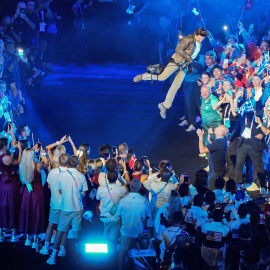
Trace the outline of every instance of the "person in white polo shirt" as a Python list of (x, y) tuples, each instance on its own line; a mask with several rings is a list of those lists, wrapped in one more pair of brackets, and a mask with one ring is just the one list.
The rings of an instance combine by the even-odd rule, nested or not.
[[(51, 195), (50, 210), (48, 227), (47, 227), (45, 239), (45, 243), (39, 253), (44, 255), (48, 255), (49, 253), (48, 249), (50, 241), (52, 236), (53, 228), (56, 224), (58, 224), (60, 214), (61, 200), (61, 195), (58, 190), (56, 186), (58, 177), (60, 173), (66, 171), (68, 168), (68, 163), (70, 156), (69, 154), (62, 154), (59, 158), (60, 167), (52, 169), (48, 175), (47, 179), (48, 185), (51, 191)], [(65, 244), (67, 236), (67, 233), (65, 233), (62, 238), (60, 246), (60, 250), (58, 254), (58, 256), (65, 256), (66, 253), (65, 248)]]
[(147, 225), (147, 219), (150, 218), (150, 208), (149, 203), (146, 198), (140, 195), (141, 182), (137, 179), (133, 179), (130, 184), (130, 193), (126, 196), (120, 200), (116, 215), (120, 216), (122, 220), (121, 235), (121, 244), (119, 254), (119, 269), (125, 269), (125, 258), (127, 254), (129, 249), (134, 247), (134, 242), (141, 233), (143, 233), (144, 229)]
[(117, 209), (117, 206), (121, 198), (128, 194), (128, 191), (122, 186), (117, 186), (116, 182), (118, 178), (118, 172), (115, 170), (109, 170), (105, 176), (105, 186), (99, 186), (97, 192), (96, 199), (101, 201), (100, 208), (100, 219), (104, 224), (104, 228), (103, 237), (109, 239), (113, 241), (117, 241), (120, 235), (121, 222), (121, 218), (115, 214)]
[(86, 180), (84, 175), (78, 171), (76, 168), (79, 162), (79, 158), (76, 156), (71, 156), (68, 163), (68, 170), (59, 174), (56, 186), (62, 196), (61, 206), (60, 208), (61, 210), (59, 218), (58, 227), (53, 247), (53, 251), (50, 257), (47, 261), (48, 264), (56, 264), (55, 259), (57, 252), (59, 249), (61, 240), (64, 233), (68, 231), (71, 224), (73, 232), (73, 238), (78, 239), (81, 228), (81, 223), (83, 212), (83, 205), (82, 198), (85, 194), (88, 189)]

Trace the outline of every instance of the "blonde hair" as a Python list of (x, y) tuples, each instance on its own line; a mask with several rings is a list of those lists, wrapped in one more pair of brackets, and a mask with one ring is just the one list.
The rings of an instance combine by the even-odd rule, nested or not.
[(52, 168), (56, 168), (60, 167), (60, 164), (59, 159), (61, 155), (66, 153), (66, 149), (64, 145), (61, 145), (57, 146), (54, 152), (54, 155), (52, 163)]
[(102, 160), (100, 159), (96, 159), (95, 162), (96, 160), (96, 165), (95, 174), (99, 174), (100, 173), (103, 166)]
[(21, 160), (19, 167), (20, 177), (21, 181), (23, 184), (30, 183), (33, 181), (34, 177), (35, 162), (34, 161), (34, 151), (30, 148), (26, 148), (23, 152)]

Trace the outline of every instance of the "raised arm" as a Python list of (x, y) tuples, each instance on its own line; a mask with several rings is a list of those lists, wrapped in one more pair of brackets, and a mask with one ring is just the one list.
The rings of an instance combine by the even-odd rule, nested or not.
[(199, 138), (199, 151), (201, 154), (204, 153), (209, 153), (209, 151), (207, 147), (205, 145), (203, 140), (204, 130), (197, 129), (197, 131), (196, 131)]

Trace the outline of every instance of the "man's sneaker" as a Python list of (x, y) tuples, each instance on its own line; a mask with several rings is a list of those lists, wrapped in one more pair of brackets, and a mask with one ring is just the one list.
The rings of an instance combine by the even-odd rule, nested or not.
[(25, 244), (25, 246), (31, 246), (32, 244), (30, 239), (26, 239)]
[(208, 172), (209, 172), (209, 166), (208, 166), (203, 169)]
[(186, 130), (187, 132), (196, 131), (196, 128), (192, 125), (190, 125)]
[(142, 81), (143, 79), (142, 80), (143, 74), (140, 74), (136, 76), (133, 78), (134, 83), (135, 82), (136, 83)]
[(167, 110), (161, 102), (160, 104), (159, 102), (158, 107), (160, 110), (160, 115), (164, 120), (166, 117), (166, 110)]
[(188, 126), (188, 121), (187, 120), (183, 120), (180, 124), (179, 122), (179, 126), (184, 127), (184, 126)]
[(196, 116), (196, 123), (198, 123), (202, 121), (200, 116)]
[(11, 241), (12, 242), (19, 242), (19, 240), (17, 236), (13, 235), (12, 234)]
[(60, 249), (57, 255), (57, 256), (61, 257), (65, 257), (66, 255), (66, 249), (64, 248), (62, 249)]
[(44, 245), (39, 252), (40, 254), (44, 255), (48, 255), (49, 253), (48, 248)]
[(47, 258), (47, 260), (46, 263), (51, 265), (55, 265), (56, 264), (55, 257), (54, 259), (51, 255), (48, 260)]
[(0, 242), (5, 242), (5, 237), (6, 236), (2, 235), (0, 237)]
[(203, 154), (199, 154), (199, 157), (204, 157), (202, 158), (207, 157), (207, 154), (205, 153), (201, 153)]
[(37, 248), (37, 242), (34, 241), (32, 244), (32, 248), (35, 249)]

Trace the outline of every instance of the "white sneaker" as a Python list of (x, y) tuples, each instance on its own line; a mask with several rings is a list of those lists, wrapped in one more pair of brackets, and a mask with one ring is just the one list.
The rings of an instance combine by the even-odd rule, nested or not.
[(48, 255), (49, 253), (48, 248), (44, 245), (39, 252), (40, 254), (44, 255)]
[(187, 132), (196, 131), (196, 128), (192, 125), (190, 125), (186, 130)]
[(184, 127), (184, 126), (188, 126), (188, 121), (187, 120), (183, 120), (180, 124), (179, 122), (179, 126)]
[(209, 166), (208, 166), (203, 169), (208, 172), (209, 172)]
[(159, 102), (158, 107), (160, 110), (160, 115), (164, 120), (166, 117), (166, 110), (167, 110), (161, 102), (160, 104)]
[(56, 264), (55, 257), (54, 259), (51, 255), (48, 260), (47, 258), (47, 260), (46, 263), (51, 265), (55, 265)]
[(199, 154), (199, 157), (207, 157), (207, 154), (205, 153), (201, 153), (203, 154)]
[(66, 255), (66, 249), (64, 248), (65, 249), (60, 249), (57, 255), (57, 256), (61, 257), (65, 257)]
[(32, 244), (32, 243), (30, 239), (26, 239), (25, 244), (25, 246), (31, 246)]
[(182, 121), (185, 120), (185, 116), (183, 116), (178, 119)]
[(2, 235), (0, 237), (0, 242), (5, 242), (5, 237), (6, 236)]
[(12, 234), (11, 241), (12, 242), (19, 242), (19, 240), (17, 236), (13, 235)]
[(35, 249), (37, 248), (37, 242), (33, 242), (32, 244), (32, 248)]

